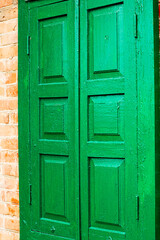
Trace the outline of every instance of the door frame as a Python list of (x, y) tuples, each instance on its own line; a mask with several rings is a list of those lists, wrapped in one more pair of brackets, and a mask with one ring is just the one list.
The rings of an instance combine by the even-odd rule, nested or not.
[(157, 184), (160, 177), (160, 166), (158, 162), (159, 158), (160, 150), (159, 146), (160, 142), (159, 132), (160, 114), (159, 106), (160, 106), (159, 66), (159, 59), (158, 55), (159, 43), (158, 10), (158, 1), (152, 0), (151, 1), (145, 0), (140, 0), (138, 4), (137, 0), (136, 8), (138, 19), (137, 52), (137, 77), (138, 117), (138, 183), (138, 187), (140, 199), (139, 204), (139, 217), (138, 228), (139, 240), (146, 239), (159, 239), (160, 236), (157, 230), (160, 223), (158, 216), (158, 201), (157, 192), (160, 192), (160, 188)]
[[(158, 230), (156, 234), (156, 231), (160, 222), (158, 214), (158, 202), (159, 200), (156, 193), (160, 191), (157, 183), (160, 178), (160, 165), (158, 162), (160, 153), (159, 146), (160, 142), (159, 129), (160, 116), (159, 112), (160, 100), (159, 71), (158, 67), (159, 65), (158, 51), (159, 47), (158, 26), (158, 1), (138, 0), (140, 1), (132, 0), (136, 2), (136, 12), (138, 17), (138, 21), (136, 24), (138, 28), (137, 43), (137, 80), (138, 114), (137, 118), (138, 122), (138, 130), (137, 134), (138, 140), (138, 186), (140, 199), (139, 208), (139, 213), (138, 232), (139, 240), (148, 239), (158, 239)], [(30, 146), (29, 105), (29, 88), (30, 84), (29, 73), (29, 59), (27, 52), (29, 49), (27, 38), (29, 9), (27, 0), (20, 0), (18, 6), (19, 10), (18, 23), (19, 23), (18, 52), (19, 59), (18, 64), (18, 88), (19, 92), (18, 99), (18, 107), (19, 115), (18, 119), (19, 127), (19, 158), (20, 200), (20, 233), (21, 239), (32, 239), (31, 235), (30, 220), (30, 206), (29, 202), (30, 194), (30, 188), (29, 184), (30, 180), (30, 172), (29, 161), (26, 160), (30, 158)], [(52, 0), (45, 0), (44, 2), (48, 4), (52, 2), (59, 2)], [(32, 3), (36, 6), (36, 2)], [(134, 15), (133, 17), (133, 25), (134, 23)]]
[(29, 136), (30, 138), (29, 128), (30, 130), (29, 123), (29, 81), (30, 83), (29, 74), (29, 57), (27, 53), (28, 43), (27, 44), (28, 24), (28, 19), (29, 13), (28, 4), (24, 0), (20, 0), (18, 4), (18, 26), (19, 24), (18, 31), (18, 59), (19, 57), (18, 66), (18, 92), (19, 90), (18, 97), (18, 123), (19, 127), (18, 128), (19, 132), (18, 136), (19, 144), (19, 175), (20, 207), (20, 239), (27, 239), (29, 240), (31, 228), (30, 227), (30, 206), (29, 201), (30, 191), (29, 187), (30, 171), (29, 165), (30, 149), (30, 143)]

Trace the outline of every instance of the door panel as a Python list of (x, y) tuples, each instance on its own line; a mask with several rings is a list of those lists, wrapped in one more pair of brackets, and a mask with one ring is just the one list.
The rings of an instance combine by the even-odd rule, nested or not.
[(31, 149), (31, 164), (32, 204), (31, 208), (32, 216), (32, 229), (37, 235), (37, 239), (39, 239), (38, 232), (46, 234), (54, 239), (79, 239), (79, 171), (78, 158), (79, 154), (78, 143), (79, 136), (78, 131), (78, 77), (77, 73), (78, 69), (78, 56), (75, 52), (78, 46), (78, 39), (75, 40), (78, 23), (76, 19), (77, 15), (76, 7), (74, 1), (65, 1), (50, 5), (34, 8), (30, 10), (30, 42), (31, 46), (30, 63), (30, 107), (31, 121), (30, 125)]
[(67, 171), (67, 164), (68, 158), (66, 157), (56, 156), (46, 155), (42, 155), (41, 158), (41, 172), (41, 188), (42, 216), (44, 218), (53, 219), (57, 219), (61, 218), (63, 220), (61, 221), (66, 221), (67, 216), (66, 211), (66, 210), (68, 206), (66, 206), (67, 201), (66, 197), (68, 193), (67, 178), (68, 180)]
[(136, 130), (137, 126), (136, 111), (136, 57), (136, 52), (133, 22), (134, 10), (134, 1), (121, 1), (103, 0), (99, 1), (91, 0), (82, 0), (80, 6), (80, 66), (81, 68), (80, 77), (80, 145), (81, 207), (81, 228), (83, 240), (94, 239), (116, 239), (137, 239), (136, 205), (137, 183), (137, 152), (136, 147), (137, 141)]
[(99, 227), (106, 228), (107, 223), (108, 224), (116, 225), (118, 230), (122, 224), (123, 226), (124, 220), (124, 211), (123, 213), (124, 205), (124, 161), (120, 159), (105, 159), (89, 158), (90, 170), (90, 177), (89, 181), (90, 185), (90, 219), (92, 227)]
[(55, 17), (47, 19), (40, 21), (40, 48), (42, 51), (40, 61), (40, 82), (43, 83), (63, 82), (67, 80), (65, 77), (66, 76), (67, 66), (67, 49), (66, 42), (67, 32), (66, 34), (67, 28), (67, 16), (58, 16), (60, 17)]
[[(89, 51), (88, 68), (89, 74), (88, 79), (102, 79), (108, 77), (121, 77), (123, 70), (123, 63), (122, 59), (123, 55), (123, 22), (122, 24), (123, 18), (123, 4), (117, 4), (119, 5), (104, 6), (100, 8), (92, 9), (88, 11), (88, 27), (89, 25), (88, 32), (89, 37), (88, 40), (88, 53)], [(105, 26), (104, 24), (105, 21)]]

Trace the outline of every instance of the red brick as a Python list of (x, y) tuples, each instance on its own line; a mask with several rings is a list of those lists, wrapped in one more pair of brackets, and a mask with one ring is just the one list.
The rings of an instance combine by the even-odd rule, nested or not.
[(17, 32), (13, 32), (7, 33), (5, 34), (0, 36), (0, 42), (1, 46), (3, 46), (16, 43), (18, 42), (18, 32), (16, 31)]
[(0, 136), (5, 136), (3, 137), (8, 136), (17, 136), (18, 134), (18, 130), (17, 126), (5, 125), (0, 125)]
[(18, 95), (18, 88), (17, 87), (19, 86), (15, 85), (12, 85), (14, 86), (8, 86), (6, 90), (6, 96), (11, 97), (17, 97)]
[(9, 114), (7, 113), (0, 112), (0, 123), (7, 124), (9, 123)]
[(8, 229), (16, 231), (19, 231), (19, 220), (11, 218), (5, 218), (5, 228)]
[(4, 87), (0, 87), (0, 96), (4, 96), (5, 92)]
[(8, 189), (17, 191), (19, 185), (18, 184), (18, 179), (13, 177), (5, 176), (4, 177), (4, 185), (5, 189)]
[(0, 188), (4, 188), (4, 176), (0, 175)]
[(3, 218), (4, 217), (0, 216), (0, 228), (2, 228), (4, 223), (3, 224), (4, 220), (3, 222)]
[(16, 205), (8, 204), (3, 202), (3, 204), (1, 201), (0, 206), (0, 214), (4, 215), (8, 215), (14, 217), (18, 217), (19, 215), (19, 207)]
[(0, 62), (0, 71), (4, 72), (9, 71), (14, 71), (18, 69), (18, 58), (16, 57), (9, 59), (1, 59)]
[(17, 164), (18, 160), (18, 152), (12, 151), (14, 152), (10, 151), (11, 152), (7, 151), (2, 151), (1, 155), (1, 159), (2, 158), (4, 162), (9, 163), (15, 163), (16, 162)]
[(19, 233), (13, 233), (12, 231), (13, 240), (19, 240)]
[(2, 10), (4, 11), (0, 10), (0, 22), (5, 21), (11, 19), (17, 18), (18, 16), (18, 7), (13, 7), (15, 8), (8, 9)]
[(14, 164), (3, 164), (2, 167), (2, 173), (3, 175), (14, 176), (18, 176), (18, 166)]
[(13, 150), (17, 150), (18, 148), (18, 139), (2, 139), (1, 142), (1, 148), (4, 149)]
[(0, 110), (17, 110), (18, 104), (17, 99), (8, 99), (10, 100), (6, 99), (2, 100), (4, 99), (0, 100)]
[(6, 76), (6, 84), (8, 84), (15, 83), (17, 79), (17, 73), (15, 72), (10, 72), (12, 73), (8, 73)]
[(9, 119), (10, 123), (15, 124), (19, 123), (18, 122), (18, 113), (11, 113), (9, 117), (10, 121)]
[(19, 217), (19, 206), (15, 205), (7, 204), (6, 207), (7, 207), (8, 215), (12, 216), (13, 217)]
[(18, 56), (18, 46), (17, 45), (14, 45), (10, 46), (4, 46), (0, 48), (0, 59), (11, 58), (16, 57), (14, 56)]
[(1, 0), (0, 3), (0, 8), (8, 6), (12, 4), (12, 0)]
[(0, 70), (0, 83), (1, 85), (6, 84), (16, 83), (17, 79), (17, 72), (16, 71), (12, 72), (1, 72)]
[(0, 201), (4, 202), (5, 200), (5, 191), (4, 190), (0, 190)]
[(18, 20), (16, 19), (12, 19), (7, 21), (1, 22), (0, 23), (0, 34), (5, 33), (12, 32), (13, 31), (17, 31), (18, 29)]
[(5, 201), (7, 202), (11, 202), (13, 204), (17, 204), (18, 206), (19, 202), (19, 192), (13, 191), (8, 191), (7, 190), (6, 195)]
[(5, 83), (6, 79), (6, 73), (0, 71), (0, 83), (1, 85)]
[(1, 232), (3, 231), (0, 231), (0, 240), (13, 240), (14, 234), (16, 233), (11, 232), (4, 230), (6, 231)]
[(1, 202), (0, 203), (0, 213), (1, 215), (5, 215), (7, 211), (6, 206), (6, 204)]

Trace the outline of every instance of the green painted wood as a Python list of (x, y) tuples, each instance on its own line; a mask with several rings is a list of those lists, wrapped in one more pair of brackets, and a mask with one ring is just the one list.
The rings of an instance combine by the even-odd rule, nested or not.
[[(23, 102), (23, 94), (25, 94), (25, 113), (20, 119), (21, 126), (26, 126), (26, 138), (23, 137), (23, 142), (20, 141), (20, 157), (23, 161), (27, 156), (27, 161), (20, 166), (20, 189), (27, 189), (21, 196), (21, 203), (25, 202), (24, 206), (22, 206), (21, 223), (21, 239), (40, 239), (44, 238), (59, 239), (79, 239), (79, 136), (78, 132), (79, 125), (78, 96), (79, 98), (78, 67), (78, 5), (76, 1), (35, 1), (28, 3), (23, 2), (19, 4), (20, 19), (25, 23), (24, 30), (20, 20), (20, 31), (25, 30), (25, 34), (22, 39), (20, 37), (21, 45), (25, 44), (24, 38), (30, 37), (27, 46), (21, 51), (22, 47), (20, 46), (19, 76), (26, 80), (19, 85), (23, 91), (20, 90), (20, 97)], [(20, 139), (24, 136), (23, 128), (20, 127)], [(24, 170), (23, 165), (26, 171), (24, 178), (22, 176)], [(23, 69), (27, 68), (26, 75), (24, 75)], [(21, 103), (18, 108), (22, 111), (22, 107)], [(27, 147), (24, 152), (25, 143)], [(26, 16), (21, 17), (25, 12)], [(26, 195), (29, 200), (26, 202)], [(22, 216), (25, 212), (26, 217)], [(49, 2), (54, 4), (48, 5)], [(28, 45), (28, 53), (26, 50)], [(27, 118), (24, 117), (27, 113)]]
[(41, 7), (41, 6), (53, 4), (61, 2), (67, 1), (69, 0), (28, 0), (28, 4), (30, 9), (33, 8)]
[(159, 162), (160, 150), (160, 137), (159, 133), (160, 117), (160, 110), (159, 106), (160, 100), (160, 94), (159, 75), (158, 66), (159, 62), (158, 55), (159, 40), (158, 33), (158, 1), (138, 1), (136, 5), (136, 10), (138, 14), (138, 20), (139, 24), (138, 28), (137, 55), (137, 73), (138, 117), (139, 128), (138, 129), (138, 170), (139, 182), (138, 187), (140, 198), (140, 211), (138, 229), (139, 239), (160, 239), (160, 213), (159, 208), (160, 184), (160, 166)]
[(114, 0), (70, 0), (66, 1), (58, 0), (41, 0), (27, 2), (20, 0), (19, 5), (19, 145), (20, 167), (20, 190), (21, 240), (50, 240), (71, 239), (82, 240), (115, 239), (138, 240), (151, 239), (156, 240), (160, 239), (159, 224), (160, 169), (159, 158), (159, 105), (158, 58), (158, 5), (156, 1)]
[(78, 81), (76, 76), (78, 59), (75, 54), (76, 43), (75, 40), (75, 35), (77, 24), (75, 20), (75, 3), (65, 1), (51, 5), (47, 5), (37, 8), (30, 9), (30, 73), (30, 113), (31, 161), (32, 175), (31, 173), (32, 195), (32, 204), (31, 208), (32, 222), (31, 224), (34, 231), (66, 238), (79, 238), (79, 213), (78, 209), (79, 199), (78, 154), (78, 149), (75, 144), (78, 140), (77, 126), (78, 110)]
[(81, 203), (81, 231), (83, 240), (94, 239), (126, 239), (128, 240), (137, 239), (136, 200), (136, 196), (138, 192), (137, 177), (137, 106), (136, 63), (136, 40), (134, 36), (134, 30), (133, 18), (135, 11), (135, 2), (126, 0), (120, 3), (119, 1), (108, 1), (98, 1), (82, 0), (80, 3), (80, 65), (81, 69), (80, 76), (80, 148)]
[[(90, 213), (91, 217), (91, 224), (96, 224), (98, 228), (98, 224), (101, 223), (105, 228), (105, 223), (107, 222), (113, 224), (119, 224), (119, 198), (118, 199), (119, 194), (125, 195), (124, 194), (124, 162), (123, 160), (115, 159), (104, 159), (98, 158), (100, 159), (91, 158), (90, 173), (91, 187), (90, 185), (91, 205), (91, 209)], [(120, 204), (122, 208), (124, 203), (122, 200)], [(105, 194), (101, 194), (104, 190), (104, 184), (105, 186)], [(121, 217), (120, 221), (124, 221)], [(102, 177), (106, 175), (106, 178)], [(96, 179), (93, 182), (92, 179)], [(119, 182), (120, 184), (120, 189), (119, 186)], [(95, 205), (92, 203), (95, 202)], [(102, 205), (102, 201), (103, 203), (103, 208)], [(110, 211), (107, 210), (110, 209)], [(106, 197), (107, 194), (107, 199)]]
[(19, 18), (18, 19), (18, 33), (19, 31), (18, 38), (19, 42), (18, 47), (18, 55), (19, 59), (18, 64), (18, 91), (19, 89), (18, 98), (18, 127), (19, 132), (18, 136), (19, 140), (19, 176), (20, 182), (19, 180), (20, 202), (20, 239), (30, 239), (31, 221), (29, 197), (30, 195), (30, 172), (31, 174), (30, 165), (30, 146), (29, 141), (30, 143), (29, 129), (30, 125), (29, 104), (29, 58), (27, 54), (26, 55), (27, 49), (27, 45), (28, 23), (28, 9), (25, 2), (21, 0), (18, 4), (19, 11), (18, 14)]

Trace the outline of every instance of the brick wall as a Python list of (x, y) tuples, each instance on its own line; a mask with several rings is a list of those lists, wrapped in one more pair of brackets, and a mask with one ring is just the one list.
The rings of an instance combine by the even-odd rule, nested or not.
[(18, 11), (17, 6), (18, 0), (0, 0), (0, 240), (19, 240), (19, 204), (18, 181), (18, 141), (17, 137), (18, 135), (17, 122), (18, 124), (17, 115), (17, 52), (18, 54), (17, 45), (17, 33), (18, 21), (17, 23)]

